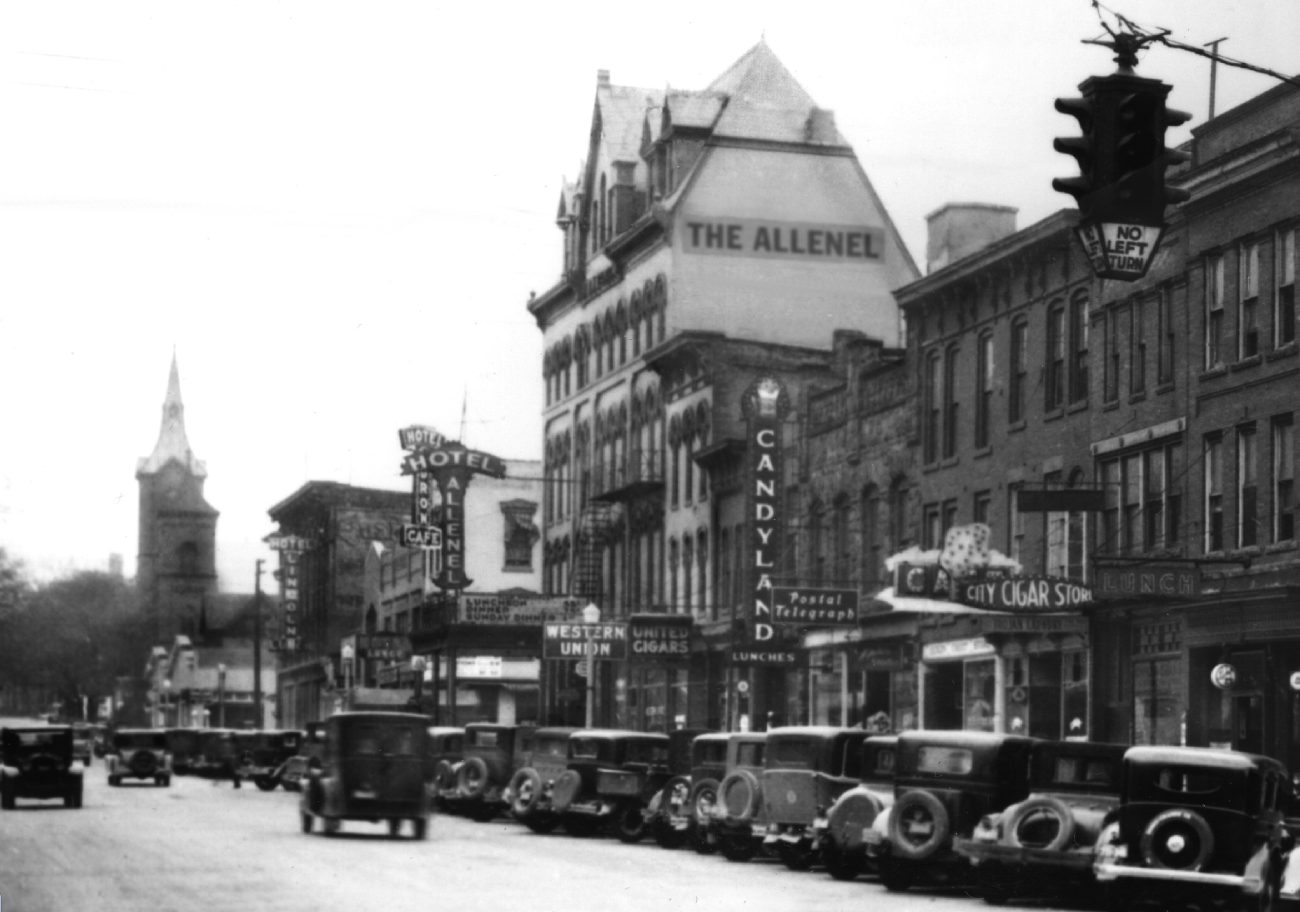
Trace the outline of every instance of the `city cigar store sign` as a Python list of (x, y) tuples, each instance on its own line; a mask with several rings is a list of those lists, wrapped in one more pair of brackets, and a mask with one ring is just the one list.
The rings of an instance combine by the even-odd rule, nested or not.
[(1011, 577), (1002, 579), (959, 582), (956, 587), (959, 602), (966, 605), (1005, 611), (1065, 611), (1092, 604), (1094, 600), (1092, 588), (1061, 578)]
[(875, 227), (774, 221), (719, 217), (687, 218), (682, 236), (686, 253), (791, 259), (828, 262), (865, 263), (879, 261), (884, 249), (884, 231)]
[(629, 639), (632, 658), (676, 657), (681, 658), (689, 656), (693, 622), (691, 616), (673, 615), (633, 615), (629, 621)]

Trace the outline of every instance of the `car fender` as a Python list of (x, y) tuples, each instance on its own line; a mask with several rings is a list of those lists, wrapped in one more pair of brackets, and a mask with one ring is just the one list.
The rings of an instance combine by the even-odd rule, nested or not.
[(660, 808), (663, 802), (664, 790), (661, 790), (656, 793), (645, 808), (645, 815), (648, 819), (659, 815)]
[(1264, 844), (1258, 848), (1247, 863), (1243, 871), (1242, 892), (1249, 895), (1256, 895), (1263, 891), (1267, 885), (1268, 880), (1274, 876), (1271, 870), (1271, 864), (1272, 850), (1270, 845)]
[(1286, 855), (1280, 880), (1280, 898), (1287, 900), (1300, 901), (1300, 852), (1293, 850)]
[(16, 778), (20, 772), (18, 768), (5, 765), (7, 766), (0, 766), (0, 775), (7, 777)]

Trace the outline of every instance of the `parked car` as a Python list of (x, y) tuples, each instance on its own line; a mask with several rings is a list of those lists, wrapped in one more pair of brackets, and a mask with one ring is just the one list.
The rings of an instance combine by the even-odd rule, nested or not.
[(1272, 910), (1279, 893), (1282, 873), (1294, 841), (1284, 823), (1294, 798), (1290, 779), (1281, 763), (1268, 757), (1196, 747), (1131, 747), (1124, 756), (1120, 805), (1098, 843), (1095, 875), (1106, 895), (1108, 909), (1120, 910), (1139, 900), (1154, 899), (1166, 907), (1194, 901), (1222, 900), (1231, 908)]
[(450, 811), (480, 821), (491, 820), (508, 807), (503, 793), (517, 770), (525, 766), (532, 749), (536, 725), (509, 725), (482, 722), (465, 725), (462, 761), (454, 767), (456, 772), (454, 788), (440, 790), (441, 802)]
[(428, 784), (432, 777), (426, 717), (408, 713), (382, 712), (350, 712), (333, 715), (324, 722), (324, 745), (318, 768), (311, 763), (300, 800), (301, 831), (311, 833), (316, 819), (320, 819), (326, 836), (339, 832), (343, 820), (387, 821), (390, 836), (399, 836), (403, 820), (409, 820), (414, 838), (425, 839), (431, 806)]
[(196, 753), (192, 756), (190, 768), (195, 773), (204, 777), (219, 778), (230, 778), (235, 768), (236, 759), (233, 730), (225, 729), (202, 729), (199, 734)]
[(861, 742), (860, 782), (840, 795), (831, 806), (828, 812), (813, 825), (827, 871), (836, 879), (851, 880), (872, 868), (867, 855), (864, 834), (881, 814), (894, 804), (894, 784), (897, 735), (871, 735)]
[(73, 754), (75, 759), (87, 766), (91, 765), (93, 756), (93, 734), (92, 727), (86, 723), (73, 723), (72, 727), (73, 743)]
[(808, 870), (820, 857), (820, 833), (825, 832), (824, 815), (839, 795), (860, 783), (861, 745), (868, 735), (864, 730), (821, 726), (798, 726), (769, 731), (765, 754), (765, 767), (761, 778), (763, 809), (768, 826), (764, 842), (790, 870)]
[(577, 836), (591, 836), (609, 823), (620, 841), (632, 843), (642, 840), (646, 832), (645, 810), (649, 800), (667, 783), (669, 739), (664, 734), (611, 730), (582, 730), (571, 735), (568, 742), (568, 768), (556, 780), (551, 791), (552, 810), (560, 814), (566, 833)]
[(509, 804), (512, 815), (537, 834), (553, 832), (561, 822), (561, 815), (552, 807), (552, 793), (555, 782), (568, 768), (568, 743), (571, 735), (580, 729), (563, 727), (537, 729), (533, 739), (533, 748), (525, 766), (515, 773), (503, 796)]
[(767, 828), (762, 797), (761, 779), (764, 768), (767, 733), (744, 733), (729, 735), (726, 756), (726, 770), (711, 806), (707, 802), (707, 793), (702, 786), (695, 792), (692, 799), (699, 823), (706, 812), (710, 814), (701, 838), (716, 847), (728, 860), (738, 862), (748, 861), (762, 850)]
[[(670, 761), (670, 770), (675, 774), (653, 799), (647, 809), (648, 825), (652, 836), (662, 848), (676, 848), (689, 843), (695, 846), (708, 845), (701, 840), (694, 810), (693, 796), (707, 787), (709, 808), (716, 799), (717, 788), (726, 768), (726, 748), (729, 736), (725, 733), (702, 733), (689, 730), (669, 733), (669, 738), (691, 736), (684, 761)], [(670, 747), (670, 759), (674, 752)], [(705, 853), (712, 850), (706, 847)]]
[(261, 791), (273, 791), (280, 783), (280, 768), (291, 758), (297, 755), (305, 733), (297, 730), (256, 730), (234, 732), (235, 771), (242, 779), (250, 779)]
[(81, 808), (83, 799), (83, 765), (74, 758), (73, 730), (69, 727), (17, 727), (0, 729), (0, 809), (11, 810), (15, 809), (17, 797), (39, 799), (62, 798), (65, 808)]
[(464, 738), (464, 729), (459, 727), (429, 726), (430, 758), (434, 765), (434, 776), (431, 787), (435, 804), (441, 804), (441, 796), (444, 791), (455, 790), (456, 773), (463, 758)]
[(166, 730), (168, 750), (172, 757), (172, 764), (173, 772), (180, 774), (190, 773), (200, 752), (201, 736), (202, 729), (192, 728), (171, 728)]
[(160, 729), (118, 729), (112, 737), (110, 753), (106, 757), (108, 784), (115, 787), (120, 785), (123, 779), (151, 779), (157, 786), (170, 787), (172, 769), (170, 755), (167, 750), (167, 733)]
[(878, 816), (864, 836), (868, 853), (874, 862), (882, 882), (890, 891), (904, 891), (914, 884), (970, 883), (974, 871), (967, 859), (954, 853), (953, 838), (970, 837), (981, 818), (1027, 798), (1029, 791), (1028, 759), (1035, 740), (1022, 736), (970, 731), (912, 731), (899, 734), (895, 762), (895, 803), (886, 814)]
[(1013, 896), (1063, 892), (1092, 887), (1096, 845), (1105, 819), (1119, 804), (1122, 764), (1127, 745), (1078, 742), (1043, 741), (1032, 746), (1030, 760), (1030, 793), (1028, 797), (980, 820), (970, 837), (954, 839), (954, 849), (977, 866), (977, 877), (986, 903), (1001, 904)]

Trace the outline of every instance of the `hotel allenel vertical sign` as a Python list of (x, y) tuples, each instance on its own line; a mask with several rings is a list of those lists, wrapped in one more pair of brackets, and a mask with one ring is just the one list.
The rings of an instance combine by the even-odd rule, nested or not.
[[(441, 569), (434, 581), (441, 589), (458, 591), (466, 588), (473, 582), (466, 575), (464, 546), (465, 532), (464, 498), (472, 475), (481, 474), (503, 479), (507, 473), (504, 461), (493, 455), (469, 449), (459, 442), (448, 441), (432, 429), (416, 427), (398, 433), (403, 446), (409, 450), (402, 463), (402, 474), (414, 476), (413, 497), (418, 508), (421, 476), (425, 476), (437, 485), (441, 501), (441, 525), (432, 529), (438, 532), (442, 553)], [(404, 526), (403, 540), (412, 546), (433, 547), (434, 535), (422, 531), (418, 542), (408, 541)], [(416, 435), (415, 431), (425, 432), (424, 436)]]
[(774, 608), (772, 577), (780, 560), (783, 541), (781, 492), (783, 479), (782, 423), (789, 409), (789, 398), (781, 383), (773, 377), (763, 377), (752, 383), (742, 398), (742, 409), (746, 422), (747, 445), (746, 449), (747, 519), (749, 549), (746, 570), (748, 613), (745, 642), (732, 644), (732, 663), (758, 665), (794, 665), (798, 656), (783, 637), (778, 637)]
[(300, 559), (303, 552), (309, 550), (314, 546), (314, 542), (302, 536), (273, 533), (264, 539), (270, 548), (279, 553), (280, 609), (280, 628), (276, 637), (278, 648), (286, 652), (295, 652), (298, 648), (300, 609)]

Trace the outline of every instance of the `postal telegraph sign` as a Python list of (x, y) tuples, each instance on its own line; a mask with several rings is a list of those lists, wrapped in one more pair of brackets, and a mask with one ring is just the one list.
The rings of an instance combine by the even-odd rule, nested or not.
[(772, 589), (772, 616), (775, 624), (794, 625), (812, 625), (825, 627), (844, 626), (852, 627), (858, 624), (858, 594), (856, 590), (840, 589), (814, 589), (781, 587), (777, 586)]

